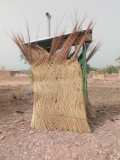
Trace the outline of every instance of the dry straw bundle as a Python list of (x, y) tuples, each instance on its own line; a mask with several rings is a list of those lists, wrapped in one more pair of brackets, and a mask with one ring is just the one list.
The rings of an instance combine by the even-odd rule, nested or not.
[[(82, 37), (79, 32), (80, 26), (76, 25), (71, 33), (66, 40), (63, 40), (63, 36), (57, 37), (53, 39), (51, 48), (49, 52), (42, 48), (36, 45), (31, 45), (30, 43), (26, 44), (25, 43), (23, 36), (14, 36), (14, 41), (20, 49), (27, 60), (32, 66), (33, 82), (34, 103), (33, 107), (33, 111), (32, 122), (31, 124), (33, 128), (38, 128), (52, 130), (56, 129), (63, 130), (76, 131), (81, 133), (84, 132), (89, 132), (90, 130), (87, 119), (86, 114), (86, 110), (84, 97), (83, 92), (83, 81), (81, 67), (77, 60), (77, 55), (80, 49), (85, 42), (88, 33), (92, 26), (91, 22)], [(74, 53), (70, 60), (67, 59), (70, 49), (74, 43), (75, 47)]]
[(77, 62), (71, 63), (67, 62), (63, 64), (51, 64), (53, 65), (48, 64), (44, 64), (36, 67), (32, 69), (34, 80), (33, 86), (34, 94), (34, 103), (33, 112), (32, 123), (32, 127), (37, 128), (58, 129), (59, 129), (82, 132), (87, 132), (89, 131), (89, 127), (87, 122), (83, 92), (82, 83), (82, 73), (80, 67)]

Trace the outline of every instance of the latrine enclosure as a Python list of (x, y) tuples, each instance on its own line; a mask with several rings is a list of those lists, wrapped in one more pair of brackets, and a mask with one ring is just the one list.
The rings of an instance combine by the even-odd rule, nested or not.
[(81, 133), (86, 132), (90, 132), (90, 128), (88, 122), (88, 118), (89, 110), (87, 106), (88, 97), (87, 88), (87, 62), (97, 50), (97, 46), (94, 47), (88, 55), (86, 54), (90, 44), (92, 41), (92, 33), (91, 26), (90, 24), (86, 30), (80, 31), (76, 26), (70, 34), (63, 35), (56, 37), (50, 38), (43, 40), (26, 43), (21, 36), (14, 36), (14, 40), (31, 66), (32, 75), (33, 79), (33, 112), (31, 124), (32, 127), (37, 129), (60, 130), (69, 131), (73, 131)]

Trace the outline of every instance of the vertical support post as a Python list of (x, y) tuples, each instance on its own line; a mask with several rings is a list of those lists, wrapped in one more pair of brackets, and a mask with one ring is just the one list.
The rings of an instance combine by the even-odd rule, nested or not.
[(46, 16), (48, 21), (48, 35), (50, 38), (51, 34), (51, 14), (48, 12), (46, 12)]
[(86, 54), (87, 50), (89, 45), (85, 43), (83, 46), (83, 49), (81, 54), (78, 60), (80, 64), (82, 69), (83, 79), (83, 91), (85, 98), (88, 98), (88, 94), (87, 83), (87, 67)]
[(87, 69), (86, 56), (86, 47), (84, 43), (83, 48), (83, 57), (82, 55), (83, 62), (82, 66), (83, 74), (83, 86), (84, 84), (83, 88), (84, 96), (87, 97), (88, 96), (87, 87)]

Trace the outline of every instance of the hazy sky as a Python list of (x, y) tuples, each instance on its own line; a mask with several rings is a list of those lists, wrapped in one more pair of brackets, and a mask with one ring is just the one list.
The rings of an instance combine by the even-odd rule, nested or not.
[(31, 36), (31, 40), (41, 39), (42, 38), (47, 37), (47, 20), (45, 16), (45, 12), (50, 12), (52, 16), (52, 32), (54, 36), (55, 32), (61, 32), (65, 29), (66, 31), (70, 31), (71, 27), (71, 23), (74, 23), (75, 19), (75, 14), (80, 20), (84, 17), (86, 17), (86, 24), (93, 20), (96, 24), (93, 34), (93, 39), (102, 43), (102, 46), (100, 50), (94, 57), (90, 62), (91, 65), (98, 67), (102, 67), (114, 63), (116, 58), (120, 55), (120, 30), (119, 32), (120, 26), (120, 0), (0, 0), (0, 66), (4, 66), (10, 69), (26, 69), (27, 65), (25, 65), (23, 61), (20, 60), (19, 53), (18, 49), (12, 41), (8, 35), (12, 32), (17, 33), (21, 33), (26, 34), (25, 26), (27, 22), (29, 24)]

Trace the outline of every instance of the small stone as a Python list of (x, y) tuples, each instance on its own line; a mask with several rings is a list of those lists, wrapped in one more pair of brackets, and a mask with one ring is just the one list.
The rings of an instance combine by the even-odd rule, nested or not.
[(3, 136), (0, 136), (0, 140), (6, 139), (5, 138), (4, 134)]
[(25, 113), (22, 111), (18, 111), (20, 110), (16, 111), (16, 113), (21, 114)]
[(109, 119), (113, 122), (115, 121), (113, 118)]
[(30, 129), (29, 134), (33, 134), (34, 132), (35, 131), (31, 130)]

